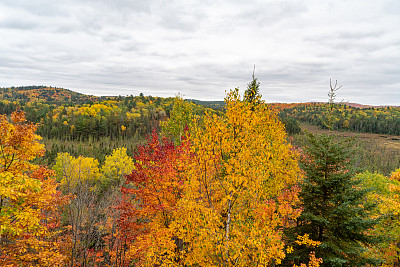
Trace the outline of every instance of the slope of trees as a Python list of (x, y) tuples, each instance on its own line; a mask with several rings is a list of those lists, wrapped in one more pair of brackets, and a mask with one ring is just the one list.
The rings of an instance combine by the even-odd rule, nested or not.
[(0, 100), (16, 101), (23, 105), (28, 102), (37, 101), (41, 102), (45, 102), (49, 104), (55, 104), (72, 103), (79, 104), (99, 101), (108, 97), (98, 97), (79, 93), (66, 89), (53, 87), (39, 86), (25, 86), (23, 87), (0, 88)]
[[(158, 125), (158, 122), (166, 119), (171, 111), (175, 98), (165, 98), (140, 95), (141, 96), (113, 97), (98, 97), (81, 94), (65, 89), (40, 86), (30, 87), (1, 88), (0, 107), (0, 114), (8, 115), (17, 109), (25, 110), (28, 121), (38, 124), (37, 133), (46, 138), (67, 140), (72, 141), (76, 140), (81, 141), (91, 138), (95, 140), (104, 137), (108, 137), (112, 139), (126, 138), (133, 139), (143, 139), (146, 134), (150, 134), (152, 127)], [(203, 114), (207, 110), (211, 112), (213, 110), (191, 103), (193, 114)]]
[[(37, 124), (37, 133), (44, 138), (47, 150), (44, 159), (39, 162), (53, 165), (57, 153), (67, 152), (74, 156), (82, 155), (96, 158), (101, 164), (104, 160), (106, 155), (122, 145), (126, 145), (129, 149), (128, 153), (132, 156), (134, 147), (145, 139), (146, 135), (150, 134), (153, 127), (157, 128), (160, 122), (164, 121), (169, 117), (173, 105), (177, 98), (165, 98), (140, 95), (123, 97), (97, 97), (80, 94), (64, 89), (40, 86), (30, 86), (32, 87), (1, 88), (0, 101), (0, 114), (10, 115), (14, 111), (20, 109), (25, 112), (27, 120)], [(203, 115), (206, 111), (215, 112), (214, 110), (192, 103), (184, 101), (190, 108), (191, 112), (195, 115)]]
[[(342, 104), (335, 104), (335, 107), (333, 111), (333, 129), (340, 129), (353, 131), (394, 135), (400, 135), (400, 107), (386, 107), (376, 108), (372, 107), (368, 108), (357, 108)], [(319, 103), (309, 103), (305, 104), (290, 105), (287, 107), (281, 106), (281, 112), (283, 117), (290, 117), (304, 122), (308, 122), (322, 127), (326, 127), (323, 122), (327, 119), (325, 117), (330, 107), (329, 104)]]

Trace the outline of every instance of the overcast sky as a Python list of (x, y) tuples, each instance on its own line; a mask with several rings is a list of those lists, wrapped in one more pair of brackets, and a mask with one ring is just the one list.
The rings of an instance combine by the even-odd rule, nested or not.
[(205, 100), (223, 100), (226, 90), (239, 87), (242, 93), (251, 79), (254, 63), (256, 68), (255, 73), (261, 84), (261, 93), (267, 102), (293, 102), (326, 101), (330, 77), (344, 87), (337, 92), (337, 100), (378, 105), (400, 105), (400, 0), (267, 0), (263, 1), (243, 0), (204, 0), (200, 1), (180, 0), (0, 0), (0, 87), (28, 85), (45, 85), (65, 88), (88, 94), (101, 95), (137, 95), (142, 91), (145, 95), (160, 96), (173, 96), (180, 92), (184, 97)]

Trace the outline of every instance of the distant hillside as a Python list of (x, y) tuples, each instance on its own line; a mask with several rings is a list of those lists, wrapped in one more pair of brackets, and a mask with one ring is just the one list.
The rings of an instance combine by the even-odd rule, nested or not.
[(333, 129), (340, 130), (345, 130), (359, 132), (395, 135), (400, 135), (400, 107), (378, 107), (374, 106), (370, 107), (357, 105), (355, 108), (353, 104), (345, 103), (335, 104), (332, 113), (327, 103), (305, 103), (301, 104), (293, 104), (277, 105), (281, 117), (292, 118), (304, 122), (327, 128), (327, 122), (331, 119)]
[[(30, 102), (34, 101), (45, 102), (49, 104), (64, 103), (79, 104), (103, 101), (109, 99), (114, 99), (118, 96), (97, 96), (82, 94), (68, 89), (39, 85), (41, 86), (27, 86), (4, 88), (0, 88), (0, 100), (15, 101), (22, 103)], [(194, 99), (186, 99), (187, 101), (209, 108), (216, 110), (223, 110), (225, 106), (224, 101), (205, 101)], [(272, 107), (279, 109), (312, 104), (323, 104), (323, 102), (307, 102), (305, 103), (267, 103)], [(351, 107), (364, 109), (367, 108), (383, 108), (388, 106), (375, 106), (344, 102), (340, 103)]]
[[(128, 138), (139, 140), (151, 132), (152, 128), (157, 126), (159, 121), (165, 120), (169, 115), (174, 104), (175, 98), (169, 98), (146, 96), (142, 94), (138, 96), (121, 96), (99, 97), (77, 93), (67, 89), (41, 86), (29, 86), (25, 87), (0, 88), (0, 114), (10, 115), (15, 110), (25, 111), (27, 120), (38, 124), (37, 134), (49, 139), (55, 139), (85, 141), (91, 139), (109, 138), (113, 140)], [(216, 112), (204, 106), (193, 103), (191, 107), (194, 114), (201, 115), (207, 112)]]
[(353, 103), (343, 102), (343, 104), (350, 107), (363, 109), (364, 108), (372, 108), (375, 106), (369, 105), (364, 105), (356, 103)]
[(71, 103), (80, 104), (90, 102), (95, 102), (107, 99), (108, 97), (100, 97), (89, 95), (83, 94), (66, 89), (53, 87), (41, 86), (25, 86), (23, 87), (0, 88), (0, 100), (17, 101), (21, 103), (32, 102), (32, 101), (36, 102), (57, 103)]
[(375, 106), (373, 105), (366, 105), (355, 103), (353, 103), (343, 102), (343, 104), (351, 107), (364, 109), (373, 108), (380, 108), (395, 107), (395, 108), (400, 106), (386, 105)]
[(199, 105), (216, 110), (223, 110), (225, 106), (225, 102), (223, 101), (204, 101), (193, 99), (187, 99), (185, 100), (193, 103)]

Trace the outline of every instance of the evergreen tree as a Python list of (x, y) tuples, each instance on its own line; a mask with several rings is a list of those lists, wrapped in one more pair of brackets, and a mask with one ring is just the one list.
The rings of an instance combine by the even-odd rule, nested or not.
[(245, 90), (244, 97), (245, 101), (252, 102), (256, 102), (258, 103), (261, 97), (260, 93), (259, 92), (259, 88), (260, 84), (255, 77), (254, 73), (255, 69), (255, 66), (254, 68), (252, 77), (252, 81), (248, 84), (246, 91)]
[(294, 251), (287, 259), (287, 263), (292, 262), (296, 263), (304, 261), (312, 250), (316, 251), (316, 257), (324, 259), (322, 266), (363, 266), (367, 264), (376, 264), (378, 260), (368, 258), (364, 253), (368, 245), (378, 241), (375, 237), (369, 235), (368, 231), (377, 223), (377, 219), (371, 218), (369, 213), (374, 207), (366, 202), (367, 189), (361, 187), (360, 180), (354, 178), (351, 143), (349, 139), (339, 140), (334, 135), (318, 135), (308, 134), (308, 142), (301, 164), (306, 176), (301, 184), (302, 190), (300, 197), (303, 203), (303, 212), (299, 218), (297, 226), (288, 235), (292, 242), (299, 235), (310, 234), (310, 239), (321, 242), (319, 246), (312, 249), (296, 245)]

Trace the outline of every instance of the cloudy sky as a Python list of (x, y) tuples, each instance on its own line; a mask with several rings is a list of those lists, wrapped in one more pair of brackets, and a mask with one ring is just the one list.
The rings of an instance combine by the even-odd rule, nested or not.
[(184, 97), (206, 100), (223, 100), (226, 90), (239, 87), (243, 93), (250, 78), (255, 64), (255, 73), (261, 84), (261, 93), (267, 102), (293, 102), (326, 101), (330, 77), (344, 87), (337, 92), (337, 100), (366, 104), (385, 105), (400, 105), (400, 0), (392, 0), (201, 0), (0, 0), (0, 87), (28, 85), (45, 85), (66, 88), (80, 92), (97, 95), (134, 95), (173, 96), (180, 92)]

